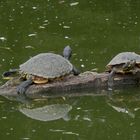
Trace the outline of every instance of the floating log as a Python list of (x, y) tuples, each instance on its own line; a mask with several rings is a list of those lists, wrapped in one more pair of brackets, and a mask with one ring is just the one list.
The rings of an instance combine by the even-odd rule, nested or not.
[[(47, 84), (42, 84), (38, 85), (34, 84), (29, 87), (26, 92), (26, 96), (30, 98), (42, 98), (58, 97), (67, 95), (70, 96), (77, 96), (84, 93), (79, 92), (81, 91), (85, 91), (89, 89), (94, 90), (108, 90), (108, 79), (109, 73), (105, 72), (101, 73), (92, 72), (89, 71), (82, 73), (79, 75), (78, 76), (70, 75), (64, 78), (63, 80), (59, 81), (54, 81)], [(125, 86), (135, 85), (139, 85), (140, 78), (140, 74), (134, 74), (136, 75), (130, 74), (116, 74), (114, 77), (114, 81), (112, 85), (112, 88), (118, 87), (119, 88)], [(16, 91), (16, 86), (18, 85), (13, 85), (12, 81), (10, 80), (0, 87), (0, 95), (4, 96), (15, 97), (19, 96)], [(76, 93), (76, 94), (73, 93), (77, 92)]]

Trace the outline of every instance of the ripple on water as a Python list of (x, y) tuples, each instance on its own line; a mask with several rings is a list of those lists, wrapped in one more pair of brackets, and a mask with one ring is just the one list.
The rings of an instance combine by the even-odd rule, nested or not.
[(30, 37), (35, 36), (38, 34), (36, 33), (32, 33), (27, 35)]
[(6, 37), (2, 37), (4, 36), (0, 37), (0, 40), (3, 42), (7, 40)]

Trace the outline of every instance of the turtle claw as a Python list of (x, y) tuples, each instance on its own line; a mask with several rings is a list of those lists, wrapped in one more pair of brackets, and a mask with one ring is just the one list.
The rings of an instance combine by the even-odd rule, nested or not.
[(18, 94), (25, 94), (26, 88), (22, 87), (23, 86), (18, 86), (16, 91), (17, 91)]

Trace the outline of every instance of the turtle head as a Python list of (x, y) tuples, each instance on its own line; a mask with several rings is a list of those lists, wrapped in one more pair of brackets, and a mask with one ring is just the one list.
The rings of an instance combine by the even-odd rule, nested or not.
[(72, 48), (71, 50), (70, 46), (66, 46), (63, 51), (63, 57), (67, 59), (67, 60), (71, 60), (70, 59), (72, 55)]

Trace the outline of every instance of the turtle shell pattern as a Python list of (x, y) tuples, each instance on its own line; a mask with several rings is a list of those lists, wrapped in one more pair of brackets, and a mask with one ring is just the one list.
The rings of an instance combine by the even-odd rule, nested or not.
[(43, 53), (39, 54), (31, 58), (27, 61), (24, 63), (20, 65), (20, 71), (23, 73), (25, 73), (41, 77), (46, 78), (56, 78), (62, 76), (63, 76), (70, 73), (72, 71), (73, 67), (72, 65), (68, 60), (61, 56), (56, 54), (50, 53)]

